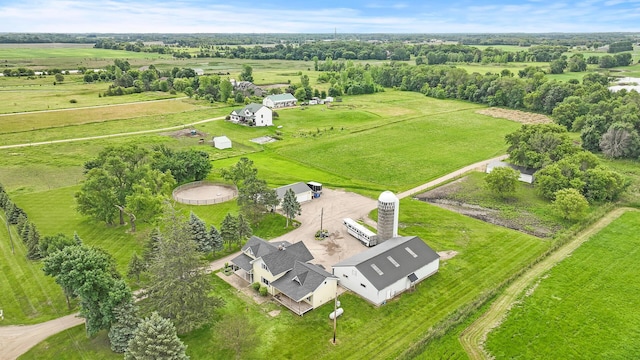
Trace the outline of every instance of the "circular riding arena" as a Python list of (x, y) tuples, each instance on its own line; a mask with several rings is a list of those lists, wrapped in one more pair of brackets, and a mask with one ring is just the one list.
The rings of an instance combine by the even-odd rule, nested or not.
[(173, 198), (178, 202), (193, 205), (209, 205), (216, 204), (232, 200), (237, 196), (237, 191), (234, 186), (219, 184), (215, 184), (203, 181), (199, 181), (180, 186), (173, 191)]

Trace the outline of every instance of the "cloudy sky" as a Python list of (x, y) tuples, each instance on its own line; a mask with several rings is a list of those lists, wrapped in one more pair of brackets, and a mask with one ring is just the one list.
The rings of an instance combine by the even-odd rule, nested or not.
[(342, 33), (423, 33), (470, 32), (640, 32), (640, 0), (511, 0), (389, 1), (385, 0), (351, 1), (326, 0), (316, 1), (259, 1), (234, 0), (226, 1), (206, 0), (158, 1), (146, 0), (115, 0), (93, 1), (71, 0), (0, 0), (0, 32), (73, 32), (124, 33), (128, 32), (199, 33), (233, 32), (240, 33), (332, 33), (335, 29)]

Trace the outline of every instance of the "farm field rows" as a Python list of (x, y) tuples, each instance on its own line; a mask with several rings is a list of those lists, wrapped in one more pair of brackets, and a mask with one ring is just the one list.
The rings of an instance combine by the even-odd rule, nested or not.
[(640, 229), (640, 214), (636, 212), (627, 212), (574, 251), (572, 255), (543, 276), (538, 285), (530, 290), (511, 311), (500, 327), (489, 334), (486, 345), (491, 354), (498, 359), (518, 357), (524, 359), (555, 358), (576, 358), (581, 357), (615, 359), (631, 359), (640, 352), (640, 334), (636, 331), (640, 316), (636, 310), (640, 305), (637, 294), (640, 290), (637, 274), (640, 269), (639, 241), (637, 234)]

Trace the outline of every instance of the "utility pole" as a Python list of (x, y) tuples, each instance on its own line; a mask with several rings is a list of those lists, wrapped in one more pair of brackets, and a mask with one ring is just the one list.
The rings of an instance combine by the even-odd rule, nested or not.
[(324, 238), (323, 225), (323, 208), (321, 208), (321, 216), (320, 237), (323, 238)]
[(336, 292), (334, 300), (334, 322), (333, 341), (334, 346), (336, 343), (336, 339), (337, 321), (337, 316), (338, 318), (337, 309), (337, 285), (336, 288)]

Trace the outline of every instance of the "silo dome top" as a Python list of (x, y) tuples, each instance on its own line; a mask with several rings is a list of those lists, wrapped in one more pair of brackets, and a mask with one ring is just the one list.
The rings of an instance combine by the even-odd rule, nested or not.
[(379, 202), (392, 203), (394, 203), (398, 201), (398, 198), (390, 191), (385, 191), (381, 193), (378, 199)]

